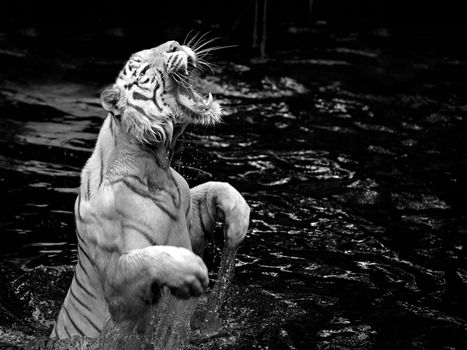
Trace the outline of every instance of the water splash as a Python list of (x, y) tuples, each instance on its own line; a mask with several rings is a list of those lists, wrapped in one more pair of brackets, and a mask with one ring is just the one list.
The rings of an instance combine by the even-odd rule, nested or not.
[(235, 259), (237, 248), (232, 249), (226, 246), (222, 252), (221, 263), (218, 273), (218, 280), (208, 298), (205, 311), (197, 314), (193, 317), (195, 310), (199, 304), (199, 298), (191, 298), (187, 300), (182, 300), (174, 297), (166, 287), (162, 292), (161, 297), (151, 314), (149, 323), (143, 319), (137, 322), (131, 321), (117, 323), (109, 320), (99, 340), (101, 349), (111, 349), (128, 350), (132, 349), (157, 350), (184, 349), (188, 347), (190, 339), (195, 329), (198, 337), (209, 337), (217, 333), (222, 326), (222, 321), (219, 317), (219, 313), (233, 279), (235, 266)]
[(155, 330), (152, 335), (151, 340), (154, 345), (154, 349), (160, 350), (177, 349), (185, 349), (188, 345), (191, 331), (190, 326), (190, 321), (198, 302), (198, 298), (193, 298), (186, 300), (181, 300), (176, 298), (170, 294), (166, 294), (162, 304), (159, 305), (155, 313), (150, 327)]
[(231, 248), (225, 245), (221, 257), (221, 262), (218, 274), (218, 280), (212, 292), (208, 297), (208, 299), (204, 321), (200, 329), (201, 333), (206, 336), (211, 336), (217, 333), (222, 326), (222, 322), (219, 316), (220, 310), (224, 302), (234, 276), (235, 264), (235, 257), (238, 248)]

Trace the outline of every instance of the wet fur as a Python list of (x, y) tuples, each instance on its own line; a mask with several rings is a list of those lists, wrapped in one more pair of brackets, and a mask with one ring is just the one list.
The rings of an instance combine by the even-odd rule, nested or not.
[[(179, 121), (187, 121), (190, 117), (183, 117), (182, 110), (174, 108), (171, 114), (153, 115), (150, 106), (141, 108), (151, 115), (135, 115), (133, 107), (129, 107), (128, 93), (118, 84), (102, 94), (102, 105), (109, 113), (100, 131), (94, 151), (81, 173), (81, 186), (75, 205), (76, 230), (78, 243), (78, 262), (73, 280), (51, 336), (65, 338), (76, 335), (80, 336), (97, 337), (111, 317), (114, 322), (132, 321), (144, 330), (163, 287), (169, 288), (174, 295), (183, 298), (200, 295), (208, 284), (207, 269), (201, 258), (191, 251), (201, 255), (217, 220), (223, 220), (226, 244), (237, 246), (244, 239), (248, 226), (250, 209), (241, 195), (231, 186), (225, 183), (211, 182), (200, 185), (190, 190), (184, 178), (170, 167), (173, 146), (185, 125)], [(150, 123), (141, 122), (143, 117)]]

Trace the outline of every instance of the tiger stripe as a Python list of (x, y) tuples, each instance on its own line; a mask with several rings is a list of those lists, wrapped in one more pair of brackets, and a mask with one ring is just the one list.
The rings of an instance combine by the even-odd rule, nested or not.
[(188, 204), (185, 215), (188, 219), (189, 214), (191, 210), (191, 201), (189, 201)]
[(140, 72), (141, 75), (144, 75), (150, 67), (150, 66), (148, 63)]
[[(79, 250), (80, 250), (91, 264), (93, 267), (97, 269), (97, 267), (94, 261), (95, 260), (92, 260), (84, 248), (78, 243)], [(79, 260), (80, 262), (82, 261), (80, 260)]]
[(139, 189), (130, 183), (124, 178), (113, 183), (115, 183), (122, 182), (125, 186), (135, 194), (146, 199), (150, 200), (163, 212), (174, 221), (177, 221), (178, 218), (177, 215), (171, 212), (160, 203), (159, 200), (150, 193), (143, 190)]
[(79, 260), (78, 258), (78, 267), (81, 268), (81, 269), (89, 280), (90, 277), (89, 272), (87, 270), (83, 265), (80, 258)]
[(68, 319), (71, 323), (75, 329), (77, 332), (78, 330), (79, 335), (84, 336), (84, 334), (82, 330), (78, 326), (70, 315), (70, 314), (66, 306), (64, 306), (63, 309), (64, 310), (66, 315), (67, 315)]
[(124, 87), (126, 89), (130, 89), (132, 86), (137, 85), (137, 82), (130, 82), (132, 83), (125, 84)]
[(131, 107), (137, 111), (142, 114), (147, 114), (142, 107), (139, 106), (132, 103), (127, 103), (128, 106)]
[(149, 185), (142, 180), (142, 179), (135, 175), (129, 174), (127, 174), (123, 176), (113, 180), (109, 183), (112, 185), (126, 179), (131, 179), (136, 181), (141, 185), (145, 187), (146, 187)]
[(175, 58), (175, 56), (173, 55), (171, 56), (170, 56), (168, 60), (166, 65), (167, 67), (171, 67), (172, 65), (172, 63)]
[[(109, 121), (110, 133), (114, 140), (114, 148), (117, 148), (118, 143), (118, 129), (119, 123), (116, 117), (112, 114), (109, 116), (110, 120)], [(114, 128), (117, 129), (117, 131), (114, 130)]]
[(100, 178), (98, 188), (100, 188), (101, 187), (104, 176), (104, 157), (103, 150), (101, 147), (100, 152)]
[(90, 307), (86, 304), (79, 298), (76, 295), (73, 290), (74, 289), (70, 289), (70, 293), (73, 298), (76, 302), (80, 304), (80, 306), (87, 310), (91, 313), (92, 313), (92, 311)]
[[(56, 325), (51, 335), (60, 338), (75, 336), (94, 336), (99, 335), (102, 329), (98, 324), (103, 324), (103, 320), (96, 318), (95, 312), (96, 307), (99, 308), (96, 303), (100, 301), (88, 288), (84, 286), (79, 275), (83, 272), (85, 276), (84, 280), (89, 281), (91, 277), (89, 271), (83, 265), (81, 259), (79, 259), (73, 280), (59, 315)], [(91, 299), (87, 298), (83, 299), (85, 295), (93, 297)]]
[(109, 120), (109, 130), (110, 132), (112, 137), (116, 136), (114, 134), (114, 127), (113, 122), (114, 124), (114, 118), (111, 116)]
[(177, 182), (174, 178), (172, 172), (169, 172), (169, 177), (175, 187), (177, 191), (177, 195), (175, 195), (170, 192), (170, 194), (174, 203), (174, 205), (177, 209), (180, 208), (181, 202), (181, 198), (180, 189)]
[[(78, 257), (72, 282), (64, 301), (51, 337), (65, 338), (77, 335), (95, 337), (99, 335), (112, 314), (113, 307), (126, 307), (132, 303), (151, 303), (157, 299), (156, 291), (148, 299), (144, 293), (134, 295), (136, 300), (126, 305), (126, 301), (133, 292), (127, 286), (141, 289), (146, 281), (150, 287), (154, 282), (146, 272), (154, 273), (157, 268), (150, 264), (160, 260), (147, 260), (156, 252), (167, 254), (167, 250), (160, 250), (158, 245), (171, 244), (190, 248), (190, 239), (187, 227), (191, 225), (190, 208), (198, 209), (198, 219), (205, 235), (212, 225), (203, 215), (204, 208), (198, 203), (190, 204), (188, 184), (169, 166), (173, 153), (173, 143), (180, 134), (174, 133), (176, 120), (174, 107), (177, 100), (175, 93), (177, 85), (170, 75), (181, 67), (188, 67), (188, 57), (178, 50), (165, 52), (162, 60), (151, 60), (139, 53), (132, 56), (120, 71), (112, 93), (101, 98), (103, 105), (109, 113), (101, 129), (93, 152), (81, 174), (81, 186), (75, 204), (76, 241)], [(105, 107), (104, 97), (119, 107), (116, 109)], [(148, 142), (154, 135), (163, 147)], [(147, 172), (138, 172), (145, 161), (148, 165)], [(144, 254), (131, 251), (141, 245)], [(166, 277), (175, 271), (168, 270), (163, 272)], [(136, 277), (127, 278), (127, 273), (134, 273)], [(112, 201), (123, 201), (121, 207)], [(125, 303), (120, 306), (120, 298)], [(132, 202), (137, 203), (133, 209)], [(128, 112), (122, 113), (123, 108)]]
[(63, 328), (69, 339), (71, 336), (71, 335), (69, 331), (66, 326), (65, 324), (63, 327)]
[(78, 194), (77, 203), (77, 217), (79, 221), (83, 221), (83, 219), (81, 213), (81, 207), (80, 209), (81, 203), (81, 193)]
[(81, 289), (82, 290), (87, 294), (93, 298), (96, 299), (98, 299), (98, 297), (96, 296), (86, 288), (80, 280), (78, 276), (79, 275), (75, 273), (74, 280)]
[(80, 242), (84, 244), (85, 245), (87, 245), (83, 238), (82, 237), (77, 229), (75, 229), (75, 233), (77, 237), (79, 242), (78, 241), (78, 245)]
[(204, 237), (206, 237), (206, 233), (207, 231), (203, 218), (202, 204), (201, 201), (198, 201), (198, 214), (199, 220), (201, 227), (202, 232)]
[(145, 87), (143, 81), (136, 81), (135, 84), (139, 89), (144, 91), (150, 93), (154, 90), (153, 89), (146, 86)]
[(117, 208), (117, 213), (123, 218), (125, 219), (125, 224), (124, 222), (123, 227), (127, 228), (134, 229), (137, 231), (147, 239), (151, 244), (151, 245), (155, 245), (157, 242), (154, 241), (150, 232), (153, 228), (148, 224), (143, 222), (139, 223), (138, 224), (135, 220), (128, 216), (128, 215), (125, 211), (118, 209)]
[(140, 227), (134, 224), (135, 223), (131, 223), (125, 222), (127, 223), (123, 224), (123, 228), (131, 229), (132, 230), (138, 233), (144, 237), (151, 245), (155, 245), (157, 243), (152, 239), (151, 234), (151, 233), (145, 231)]
[(178, 67), (179, 64), (182, 59), (182, 56), (178, 56), (177, 58), (176, 56), (176, 60), (174, 64), (173, 65), (173, 66)]
[(86, 200), (90, 200), (91, 196), (91, 175), (92, 174), (88, 173), (87, 181), (86, 196)]
[(134, 100), (150, 101), (151, 99), (151, 98), (144, 95), (136, 91), (134, 91), (132, 95)]
[[(72, 299), (71, 304), (72, 305), (73, 305), (76, 311), (77, 312), (84, 317), (91, 327), (98, 333), (100, 333), (101, 332), (101, 328), (99, 327), (85, 314), (73, 303), (73, 300), (77, 300), (80, 304), (83, 307), (92, 313), (92, 312), (83, 302), (75, 298), (76, 299)], [(64, 307), (65, 311), (67, 311), (66, 307), (65, 309)], [(71, 317), (70, 320), (71, 322)]]
[(158, 69), (156, 69), (157, 74), (159, 75), (159, 80), (160, 78), (163, 87), (165, 88), (165, 75)]
[[(126, 175), (111, 181), (110, 184), (113, 185), (122, 182), (131, 190), (135, 193), (146, 198), (159, 202), (158, 198), (154, 196), (153, 192), (163, 192), (168, 193), (171, 197), (175, 208), (179, 210), (181, 203), (181, 198), (180, 189), (171, 172), (168, 173), (169, 178), (172, 182), (177, 191), (177, 195), (174, 194), (166, 189), (155, 188), (153, 187), (149, 188), (147, 183), (144, 183), (139, 177), (132, 175)], [(135, 180), (139, 185), (143, 187), (142, 189), (139, 189), (132, 184), (128, 182), (128, 178), (129, 179)], [(175, 216), (175, 213), (170, 215)], [(155, 204), (159, 206), (156, 202)]]
[(153, 101), (155, 105), (158, 109), (160, 111), (162, 111), (163, 110), (158, 103), (158, 97), (160, 98), (157, 94), (158, 91), (160, 86), (159, 84), (156, 84), (156, 86), (154, 90), (153, 99)]

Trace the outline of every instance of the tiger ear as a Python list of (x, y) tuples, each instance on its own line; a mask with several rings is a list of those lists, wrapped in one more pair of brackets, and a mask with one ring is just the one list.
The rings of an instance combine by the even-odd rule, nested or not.
[(118, 113), (122, 109), (123, 105), (123, 94), (121, 90), (118, 86), (114, 85), (113, 87), (105, 90), (101, 93), (100, 98), (101, 104), (104, 109), (109, 112), (114, 113)]

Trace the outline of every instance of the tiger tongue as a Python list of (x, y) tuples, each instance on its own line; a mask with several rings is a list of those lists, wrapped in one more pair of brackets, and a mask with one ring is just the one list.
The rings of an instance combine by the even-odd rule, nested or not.
[(210, 109), (212, 105), (213, 99), (212, 95), (210, 92), (207, 99), (203, 99), (200, 95), (193, 91), (190, 91), (190, 94), (178, 93), (178, 100), (180, 104), (192, 111), (200, 113)]

